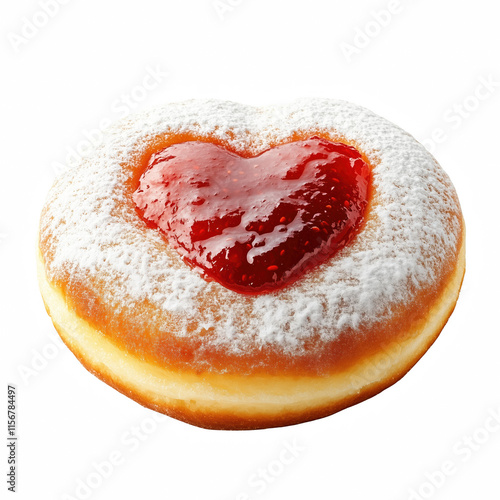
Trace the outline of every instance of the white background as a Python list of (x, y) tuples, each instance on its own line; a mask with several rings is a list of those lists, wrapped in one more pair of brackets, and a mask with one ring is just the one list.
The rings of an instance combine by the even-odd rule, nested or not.
[[(185, 500), (304, 499), (499, 499), (500, 491), (500, 424), (494, 424), (490, 412), (500, 413), (500, 389), (498, 306), (498, 150), (500, 127), (500, 11), (492, 0), (459, 1), (403, 0), (359, 1), (221, 0), (218, 11), (211, 0), (186, 1), (74, 0), (47, 0), (49, 16), (35, 0), (4, 2), (0, 18), (2, 67), (1, 90), (1, 243), (2, 406), (5, 410), (7, 381), (16, 385), (18, 394), (18, 499), (144, 498)], [(85, 148), (86, 136), (97, 140), (102, 121), (119, 119), (124, 114), (166, 102), (195, 97), (214, 97), (252, 104), (269, 104), (306, 96), (341, 98), (362, 104), (406, 129), (430, 148), (456, 185), (467, 223), (468, 269), (457, 308), (435, 345), (404, 379), (375, 398), (326, 419), (287, 428), (247, 432), (207, 431), (167, 418), (155, 422), (155, 415), (91, 376), (57, 340), (38, 292), (35, 274), (35, 250), (39, 211), (56, 173), (66, 162), (69, 149)], [(157, 71), (157, 85), (146, 91), (140, 86), (150, 71)], [(1, 464), (7, 463), (7, 448), (2, 445)], [(102, 463), (116, 458), (112, 471)], [(2, 478), (1, 495), (8, 487)]]

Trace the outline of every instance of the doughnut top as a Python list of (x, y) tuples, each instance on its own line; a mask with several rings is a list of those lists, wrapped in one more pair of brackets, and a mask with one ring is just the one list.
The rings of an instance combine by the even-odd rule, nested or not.
[[(386, 320), (402, 305), (410, 303), (422, 290), (438, 287), (451, 262), (455, 262), (461, 235), (461, 212), (455, 191), (448, 177), (422, 145), (398, 127), (362, 107), (342, 101), (321, 99), (301, 99), (286, 105), (257, 108), (240, 104), (210, 100), (195, 100), (167, 105), (123, 120), (107, 130), (103, 144), (58, 179), (50, 192), (41, 219), (40, 244), (48, 278), (76, 296), (83, 290), (99, 290), (94, 304), (106, 305), (110, 315), (104, 319), (110, 325), (119, 314), (135, 314), (136, 325), (154, 321), (158, 330), (147, 334), (157, 343), (166, 335), (182, 338), (203, 338), (205, 345), (243, 356), (248, 352), (271, 347), (293, 357), (302, 356), (312, 341), (330, 343), (342, 336), (355, 336), (362, 329)], [(144, 168), (144, 158), (172, 143), (196, 140), (214, 142), (241, 156), (257, 155), (274, 146), (315, 136), (355, 146), (371, 167), (373, 192), (363, 227), (346, 247), (287, 287), (261, 295), (242, 295), (213, 281), (208, 282), (187, 265), (159, 231), (149, 229), (137, 212), (132, 196)], [(142, 333), (139, 327), (125, 334), (141, 342)], [(143, 314), (144, 304), (153, 306)]]
[(252, 294), (261, 293), (288, 285), (312, 267), (326, 260), (349, 241), (360, 224), (367, 204), (370, 170), (358, 151), (349, 146), (314, 137), (306, 140), (293, 142), (272, 148), (257, 156), (242, 157), (212, 143), (192, 141), (172, 145), (152, 155), (133, 198), (142, 216), (165, 234), (169, 242), (187, 262), (200, 271), (206, 278), (213, 279), (231, 290)]

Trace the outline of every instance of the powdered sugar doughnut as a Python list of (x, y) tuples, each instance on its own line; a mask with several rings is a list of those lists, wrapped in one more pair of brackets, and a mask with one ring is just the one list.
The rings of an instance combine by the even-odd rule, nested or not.
[[(388, 121), (357, 105), (337, 100), (302, 99), (283, 106), (257, 108), (229, 102), (195, 100), (169, 105), (125, 119), (108, 130), (100, 147), (55, 181), (41, 216), (39, 244), (39, 281), (46, 307), (63, 340), (88, 370), (141, 404), (193, 424), (208, 428), (245, 429), (287, 425), (325, 416), (370, 397), (397, 381), (418, 361), (439, 334), (456, 304), (465, 268), (464, 226), (458, 199), (450, 180), (432, 156), (411, 136)], [(161, 230), (148, 224), (138, 211), (133, 197), (151, 155), (173, 145), (196, 141), (211, 142), (240, 156), (254, 157), (279, 146), (315, 137), (355, 147), (371, 170), (370, 193), (362, 224), (343, 247), (284, 286), (258, 294), (240, 293), (207, 278), (187, 263)]]

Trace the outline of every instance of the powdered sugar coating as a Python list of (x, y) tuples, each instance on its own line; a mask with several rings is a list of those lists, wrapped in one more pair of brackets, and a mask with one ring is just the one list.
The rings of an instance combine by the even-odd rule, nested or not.
[[(385, 320), (399, 304), (409, 303), (422, 286), (428, 287), (439, 281), (439, 274), (446, 261), (457, 254), (461, 228), (459, 203), (452, 184), (432, 156), (411, 136), (386, 120), (359, 106), (342, 101), (319, 99), (302, 99), (283, 106), (256, 108), (229, 102), (196, 100), (168, 105), (128, 118), (106, 131), (104, 142), (94, 153), (58, 179), (50, 193), (41, 223), (41, 239), (46, 241), (51, 254), (44, 256), (49, 280), (57, 281), (62, 275), (98, 276), (109, 284), (102, 291), (102, 298), (118, 311), (124, 308), (134, 310), (135, 304), (146, 299), (157, 306), (160, 322), (163, 311), (176, 318), (175, 327), (171, 322), (157, 335), (198, 336), (203, 329), (206, 341), (235, 354), (266, 346), (275, 346), (291, 356), (300, 356), (308, 339), (315, 335), (326, 343), (347, 332)], [(272, 293), (256, 296), (241, 296), (214, 282), (207, 282), (183, 262), (158, 231), (145, 229), (124, 189), (128, 173), (123, 166), (134, 153), (159, 134), (189, 132), (202, 136), (214, 136), (226, 141), (237, 150), (252, 150), (257, 154), (273, 143), (288, 140), (296, 131), (324, 131), (325, 136), (340, 137), (356, 144), (373, 166), (373, 184), (375, 195), (371, 217), (353, 242), (327, 262), (308, 273), (293, 285)], [(188, 328), (194, 319), (199, 328)]]

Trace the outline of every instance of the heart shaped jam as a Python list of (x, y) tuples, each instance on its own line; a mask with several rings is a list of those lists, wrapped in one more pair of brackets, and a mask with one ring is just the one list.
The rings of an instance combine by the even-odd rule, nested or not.
[(186, 262), (200, 270), (206, 279), (213, 279), (229, 289), (242, 293), (254, 294), (271, 291), (293, 282), (308, 270), (332, 256), (352, 238), (362, 221), (368, 200), (370, 169), (354, 147), (315, 137), (271, 148), (256, 157), (242, 157), (212, 143), (193, 141), (172, 145), (152, 155), (133, 198), (140, 215), (151, 225), (157, 226)]

